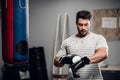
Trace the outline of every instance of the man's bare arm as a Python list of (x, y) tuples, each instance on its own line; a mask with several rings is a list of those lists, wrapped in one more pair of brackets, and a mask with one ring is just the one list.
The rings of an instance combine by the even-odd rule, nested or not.
[(90, 61), (90, 63), (98, 63), (102, 61), (107, 58), (108, 54), (108, 49), (103, 47), (104, 48), (98, 48), (100, 49), (96, 50), (95, 54), (93, 54), (93, 55), (89, 57)]

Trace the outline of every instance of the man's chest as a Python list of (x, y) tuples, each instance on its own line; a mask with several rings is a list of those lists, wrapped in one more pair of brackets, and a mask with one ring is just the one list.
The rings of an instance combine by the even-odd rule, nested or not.
[(89, 55), (90, 55), (90, 54), (95, 52), (97, 41), (96, 43), (95, 39), (89, 38), (91, 39), (82, 39), (84, 40), (80, 39), (74, 40), (68, 43), (66, 48), (67, 48), (68, 55), (69, 54), (78, 54), (85, 55), (83, 54)]

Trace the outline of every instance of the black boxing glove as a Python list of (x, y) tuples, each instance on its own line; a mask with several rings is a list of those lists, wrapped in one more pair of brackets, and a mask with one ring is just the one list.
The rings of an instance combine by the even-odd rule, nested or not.
[(79, 78), (80, 76), (78, 72), (76, 71), (78, 70), (86, 65), (90, 64), (90, 62), (89, 57), (88, 59), (85, 55), (85, 57), (81, 58), (81, 60), (77, 61), (79, 62), (74, 63), (71, 65), (71, 69), (73, 73), (74, 78)]
[(85, 55), (85, 57), (81, 58), (81, 60), (74, 64), (71, 65), (73, 66), (75, 70), (77, 70), (83, 67), (88, 64), (90, 64), (90, 62), (89, 57), (88, 59)]
[(71, 55), (66, 55), (61, 57), (59, 61), (59, 63), (64, 64), (73, 64), (81, 60), (80, 56), (79, 56), (75, 54), (69, 54)]

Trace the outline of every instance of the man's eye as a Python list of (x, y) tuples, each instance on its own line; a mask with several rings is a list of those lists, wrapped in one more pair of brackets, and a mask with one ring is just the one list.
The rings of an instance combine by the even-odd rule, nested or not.
[(88, 26), (88, 24), (84, 24), (84, 26)]
[(78, 24), (79, 26), (83, 26), (83, 24), (79, 23)]
[(84, 26), (82, 25), (87, 26), (90, 24), (86, 23), (87, 24), (78, 23), (79, 26)]

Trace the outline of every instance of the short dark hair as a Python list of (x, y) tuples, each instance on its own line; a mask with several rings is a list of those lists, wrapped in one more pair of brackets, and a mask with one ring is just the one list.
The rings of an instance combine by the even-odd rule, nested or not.
[(90, 12), (86, 10), (82, 10), (78, 12), (77, 11), (76, 18), (76, 25), (78, 22), (79, 17), (80, 18), (85, 19), (89, 19), (90, 20), (92, 16)]

